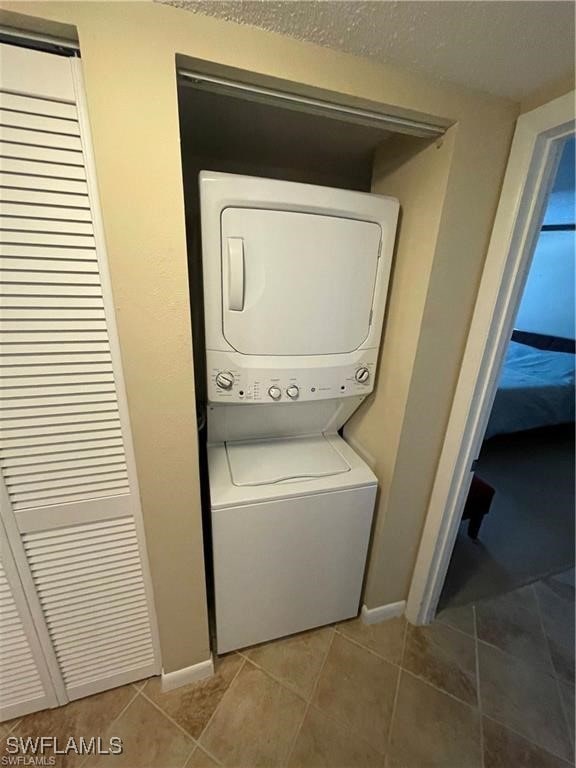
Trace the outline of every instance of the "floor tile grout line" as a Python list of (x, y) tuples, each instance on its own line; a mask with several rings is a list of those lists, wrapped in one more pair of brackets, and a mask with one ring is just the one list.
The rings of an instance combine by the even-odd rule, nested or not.
[(482, 718), (483, 713), (481, 691), (480, 672), (479, 649), (478, 624), (477, 621), (476, 607), (474, 604), (472, 607), (473, 613), (474, 635), (476, 666), (476, 675), (477, 701), (478, 709)]
[[(380, 653), (369, 647), (363, 644), (359, 641), (336, 629), (335, 631), (339, 636), (375, 656), (379, 659), (383, 661), (396, 667), (401, 668), (400, 664), (391, 660)], [(379, 623), (383, 624), (390, 619), (389, 619)]]
[(309, 701), (308, 696), (304, 694), (294, 686), (290, 685), (286, 680), (281, 679), (254, 660), (248, 656), (244, 656), (245, 662), (249, 664), (265, 674), (278, 684), (283, 688), (299, 698), (306, 703)]
[(22, 722), (23, 718), (17, 718), (10, 728), (8, 729), (7, 736), (11, 734), (16, 727)]
[(397, 676), (396, 684), (388, 730), (386, 753), (386, 762), (388, 762), (388, 754), (389, 754), (393, 728), (396, 712), (397, 702), (399, 695), (405, 653), (406, 649), (408, 630), (408, 623), (405, 619), (402, 644), (402, 649), (400, 657), (400, 663)]
[(284, 765), (288, 765), (292, 756), (303, 726), (313, 701), (321, 676), (323, 672), (331, 649), (334, 641), (335, 633), (335, 628), (333, 628), (327, 648), (319, 670), (311, 690), (310, 696), (306, 703), (305, 710), (301, 721), (297, 729), (288, 751)]
[(186, 768), (188, 762), (192, 756), (199, 750), (205, 754), (219, 766), (222, 768), (223, 764), (220, 760), (216, 760), (213, 754), (204, 747), (197, 743), (194, 746), (194, 747), (182, 765), (182, 768)]
[(119, 720), (126, 711), (137, 697), (139, 695), (140, 691), (136, 689), (130, 699), (114, 718), (113, 717), (108, 726), (110, 727), (118, 720)]
[[(208, 753), (210, 757), (214, 757), (210, 751), (201, 743), (201, 739), (214, 719), (221, 706), (224, 699), (246, 664), (246, 658), (242, 653), (238, 653), (242, 660), (242, 662), (235, 674), (230, 681), (228, 686), (207, 722), (196, 740), (199, 745)], [(221, 764), (220, 760), (216, 761)]]
[(182, 726), (163, 709), (159, 704), (154, 701), (147, 695), (142, 690), (138, 693), (149, 703), (164, 716), (167, 720), (177, 727), (181, 732), (194, 742), (195, 746), (197, 744), (197, 740)]
[(354, 739), (358, 741), (382, 758), (388, 756), (363, 736), (353, 731), (352, 725), (346, 721), (341, 719), (330, 712), (321, 708), (312, 701), (309, 709), (313, 709), (328, 720), (334, 725), (338, 726), (341, 730), (347, 734), (352, 735)]
[[(405, 664), (406, 651), (405, 649), (403, 656), (401, 665), (402, 669), (411, 674), (415, 677), (425, 682), (434, 688), (471, 707), (478, 710), (477, 689), (477, 684), (475, 687), (475, 703), (470, 702), (432, 682), (430, 679), (421, 674), (416, 672)], [(469, 683), (470, 672), (460, 666), (457, 660), (454, 665), (464, 676)], [(460, 632), (460, 635), (464, 635), (468, 643), (475, 645), (475, 638), (470, 634)], [(442, 642), (436, 642), (432, 637), (431, 641), (432, 645), (443, 652)], [(420, 626), (415, 625), (415, 629), (425, 630), (433, 628), (433, 624)], [(442, 625), (442, 628), (452, 629), (446, 625)]]
[[(129, 684), (135, 689), (133, 695), (129, 699), (125, 705), (121, 709), (115, 717), (111, 719), (109, 723), (104, 727), (104, 733), (108, 732), (112, 727), (122, 716), (127, 710), (138, 696), (140, 692), (133, 684)], [(86, 755), (79, 765), (79, 768), (83, 768), (91, 755)]]
[[(469, 703), (449, 692), (437, 686), (425, 678), (406, 668), (403, 664), (403, 657), (400, 663), (394, 662), (355, 640), (349, 637), (343, 633), (336, 630), (339, 635), (345, 640), (370, 653), (380, 660), (408, 673), (419, 680), (425, 683), (436, 690), (446, 695), (462, 704), (464, 704), (472, 709), (478, 709), (478, 707)], [(460, 633), (465, 635), (470, 640), (474, 639), (466, 633)], [(406, 622), (405, 630), (406, 634), (408, 630), (408, 622)], [(404, 656), (404, 647), (403, 654)]]
[[(197, 744), (195, 748), (195, 752), (199, 750), (209, 757), (212, 760), (217, 764), (215, 765), (222, 767), (224, 764), (219, 760), (207, 749), (203, 745)], [(190, 760), (191, 755), (189, 755), (186, 761)], [(183, 768), (187, 765), (185, 763)]]
[(492, 715), (483, 714), (483, 717), (490, 720), (519, 737), (530, 744), (532, 746), (536, 747), (546, 753), (564, 762), (567, 762), (569, 766), (571, 758), (568, 758), (559, 754), (541, 743), (537, 742), (526, 736), (526, 734), (520, 732), (515, 728), (503, 722)]
[(501, 653), (509, 658), (518, 662), (522, 665), (531, 669), (535, 667), (543, 674), (552, 679), (559, 679), (554, 670), (552, 672), (539, 663), (534, 663), (530, 662), (525, 659), (499, 647), (480, 638), (478, 638), (477, 642), (482, 645), (484, 645)]
[[(304, 699), (307, 704), (305, 713), (298, 732), (295, 738), (287, 759), (288, 763), (291, 757), (298, 737), (307, 714), (312, 707), (335, 725), (349, 733), (352, 733), (351, 725), (314, 704), (313, 700), (332, 645), (336, 635), (375, 657), (380, 661), (389, 664), (397, 669), (399, 678), (402, 671), (401, 665), (391, 661), (371, 649), (356, 641), (337, 629), (336, 625), (328, 626), (333, 630), (329, 645), (326, 651), (325, 657), (308, 700)], [(265, 669), (261, 667), (243, 652), (239, 650), (238, 654), (242, 656), (246, 662), (259, 669), (269, 677), (277, 682), (285, 689), (294, 694), (294, 689), (290, 688), (285, 682), (275, 677)], [(383, 757), (387, 756), (371, 743), (358, 734), (354, 734), (356, 738), (371, 750)], [(408, 623), (405, 621), (403, 635), (403, 650), (407, 637)], [(446, 694), (463, 704), (470, 706), (449, 694)], [(442, 693), (446, 692), (437, 689)]]
[[(434, 622), (440, 624), (444, 627), (447, 627), (459, 633), (464, 635), (469, 638), (475, 638), (475, 630), (471, 633), (461, 629), (439, 618), (435, 617)], [(475, 606), (471, 605), (472, 609)], [(466, 607), (465, 605), (461, 607)]]
[(478, 706), (469, 703), (451, 693), (446, 690), (441, 688), (423, 677), (402, 666), (401, 671), (407, 674), (430, 687), (436, 691), (447, 696), (451, 699), (459, 704), (469, 708), (471, 710), (477, 712), (479, 711)]
[(198, 744), (194, 743), (190, 751), (186, 756), (181, 766), (181, 768), (186, 768), (186, 766), (188, 762), (191, 758), (194, 753), (198, 748)]
[[(338, 632), (334, 626), (334, 631), (321, 669), (315, 682), (305, 716), (311, 708), (315, 710), (332, 723), (342, 729), (349, 734), (353, 733), (351, 724), (339, 718), (332, 713), (317, 706), (313, 700), (332, 645), (337, 634), (344, 640), (352, 643), (362, 650), (367, 652), (374, 656), (379, 660), (389, 664), (397, 669), (400, 676), (402, 669), (399, 665), (386, 659), (365, 646), (350, 639), (343, 632)], [(372, 751), (385, 758), (387, 754), (382, 752), (362, 736), (354, 732), (354, 737)], [(404, 631), (407, 632), (407, 623), (405, 623)], [(295, 739), (293, 747), (295, 746), (296, 740)], [(304, 721), (304, 718), (301, 725), (300, 730)]]
[(547, 633), (545, 629), (540, 601), (533, 583), (530, 586), (535, 598), (536, 604), (539, 623), (544, 637), (546, 649), (548, 654), (549, 659), (551, 668), (553, 671), (553, 676), (558, 679), (551, 651), (550, 644)]
[(566, 682), (557, 671), (554, 662), (548, 633), (545, 628), (540, 600), (535, 588), (536, 581), (534, 584), (530, 585), (534, 593), (536, 601), (538, 615), (541, 628), (543, 633), (552, 671), (552, 676), (555, 677), (558, 682)]
[[(211, 752), (204, 746), (198, 743), (197, 743), (195, 751), (199, 750), (206, 754), (216, 765), (221, 767), (224, 765), (220, 759), (216, 758), (214, 754)], [(191, 755), (189, 755), (188, 760), (190, 759)]]
[[(538, 662), (534, 663), (526, 660), (527, 659), (482, 638), (480, 638), (477, 630), (478, 641), (484, 644), (496, 649), (528, 666), (535, 666), (542, 667), (542, 671), (552, 677), (557, 677), (556, 673), (550, 652), (547, 634), (544, 628), (540, 612), (540, 605), (534, 587), (534, 583), (525, 585), (518, 589), (532, 589), (536, 602), (536, 616), (543, 636), (544, 644), (546, 651), (546, 661), (549, 662), (546, 669), (544, 669), (544, 662)], [(475, 615), (477, 621), (476, 604), (475, 603)], [(477, 623), (475, 628), (478, 629)]]
[[(463, 704), (473, 710), (478, 710), (478, 706), (464, 700), (452, 693), (440, 687), (433, 683), (428, 679), (416, 673), (412, 670), (407, 668), (404, 664), (405, 651), (408, 639), (406, 634), (406, 640), (401, 660), (400, 669), (413, 677), (429, 686), (435, 690), (447, 696), (461, 704)], [(472, 636), (466, 633), (460, 633), (465, 635), (470, 640), (475, 640)], [(409, 628), (407, 624), (406, 631), (408, 632)]]
[(544, 635), (545, 641), (549, 656), (552, 668), (555, 672), (554, 676), (561, 710), (568, 737), (568, 741), (572, 748), (573, 754), (575, 750), (572, 726), (567, 715), (561, 686), (561, 682), (555, 668), (549, 641), (548, 635), (545, 629), (540, 602), (537, 592), (533, 583), (531, 587), (536, 600), (537, 610), (541, 628)]
[(480, 748), (481, 764), (482, 768), (485, 768), (484, 734), (484, 724), (481, 692), (480, 669), (479, 659), (478, 638), (476, 608), (474, 604), (472, 607), (473, 615), (474, 635), (475, 651), (476, 673), (477, 701), (479, 713), (480, 725)]

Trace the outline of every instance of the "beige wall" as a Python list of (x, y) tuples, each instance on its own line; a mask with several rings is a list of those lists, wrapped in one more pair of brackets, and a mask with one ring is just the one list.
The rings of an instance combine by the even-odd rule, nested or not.
[[(384, 586), (396, 582), (397, 575), (390, 577), (390, 549), (394, 552), (399, 536), (408, 529), (408, 520), (390, 522), (394, 511), (388, 507), (396, 466), (396, 462), (430, 275), (433, 263), (457, 128), (452, 128), (441, 140), (430, 143), (401, 136), (386, 143), (376, 158), (373, 180), (373, 191), (410, 202), (402, 208), (396, 245), (376, 389), (345, 427), (345, 437), (361, 451), (378, 476), (380, 484), (365, 595), (365, 603), (372, 607), (383, 603)], [(411, 566), (408, 561), (401, 570), (405, 575)], [(397, 599), (403, 599), (400, 588)]]
[[(413, 228), (414, 250), (425, 255), (421, 269), (426, 270), (424, 298), (408, 286), (397, 295), (393, 284), (391, 302), (407, 301), (413, 306), (409, 326), (395, 339), (414, 345), (409, 374), (392, 386), (402, 398), (403, 414), (395, 413), (393, 438), (398, 440), (385, 473), (390, 479), (382, 488), (375, 540), (365, 599), (368, 608), (406, 599), (408, 592), (449, 412), (497, 201), (500, 176), (495, 174), (495, 169), (482, 166), (482, 156), (499, 157), (502, 169), (506, 161), (512, 126), (485, 125), (481, 142), (460, 123), (448, 132), (437, 159), (420, 156), (414, 158), (431, 182), (433, 173), (437, 187), (430, 199), (442, 202), (429, 212), (434, 231), (432, 244), (425, 229), (418, 220)], [(406, 199), (411, 199), (411, 188), (420, 182), (410, 175), (406, 165), (388, 179), (385, 172), (377, 182), (382, 190), (400, 182)], [(383, 347), (383, 359), (389, 360), (388, 377), (393, 376), (396, 359)], [(413, 253), (409, 284), (419, 283)], [(405, 233), (401, 232), (398, 241), (400, 251)], [(400, 357), (404, 369), (407, 362)]]
[(510, 102), (432, 81), (360, 59), (251, 28), (148, 3), (3, 2), (6, 12), (2, 21), (42, 30), (46, 20), (77, 27), (81, 48), (104, 221), (160, 629), (164, 668), (169, 671), (206, 659), (209, 653), (203, 566), (184, 220), (176, 97), (175, 54), (251, 72), (252, 78), (272, 77), (288, 81), (294, 90), (336, 92), (339, 100), (384, 105), (401, 114), (424, 113), (455, 124), (441, 149), (427, 148), (416, 154), (404, 169), (376, 171), (375, 188), (413, 195), (420, 217), (414, 213), (406, 196), (383, 355), (385, 366), (377, 392), (350, 429), (373, 456), (383, 488), (368, 574), (368, 605), (405, 597), (445, 420), (505, 164), (517, 107)]

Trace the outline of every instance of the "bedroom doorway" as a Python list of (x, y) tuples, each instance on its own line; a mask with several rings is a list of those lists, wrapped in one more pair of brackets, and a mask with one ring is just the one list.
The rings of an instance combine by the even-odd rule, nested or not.
[[(511, 337), (521, 298), (544, 217), (548, 198), (566, 141), (575, 134), (574, 91), (522, 116), (518, 121), (472, 321), (434, 484), (406, 607), (406, 616), (414, 624), (427, 624), (434, 619), (474, 473), (476, 459), (481, 457), (481, 449), (496, 391), (501, 368)], [(484, 533), (488, 514), (480, 529), (480, 538)], [(568, 532), (565, 538), (574, 541)]]
[(574, 429), (575, 333), (575, 138), (565, 140), (534, 252), (499, 375), (496, 392), (473, 477), (439, 603), (440, 611), (489, 599), (574, 568), (574, 513), (575, 453)]

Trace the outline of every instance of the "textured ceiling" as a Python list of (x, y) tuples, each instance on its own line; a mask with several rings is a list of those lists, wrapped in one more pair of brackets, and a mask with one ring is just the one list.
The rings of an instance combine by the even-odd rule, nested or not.
[(198, 1), (164, 0), (167, 4), (245, 24), (426, 74), (431, 77), (519, 100), (535, 91), (567, 76), (574, 67), (574, 5), (572, 1), (540, 0), (471, 0), (379, 1), (315, 0), (202, 0)]

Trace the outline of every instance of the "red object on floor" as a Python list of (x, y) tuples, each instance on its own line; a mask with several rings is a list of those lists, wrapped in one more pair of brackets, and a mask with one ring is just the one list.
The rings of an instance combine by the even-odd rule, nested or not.
[(484, 517), (489, 511), (495, 493), (495, 489), (476, 475), (474, 474), (465, 506), (462, 517), (463, 520), (469, 519), (468, 532), (469, 537), (473, 539), (477, 538)]

